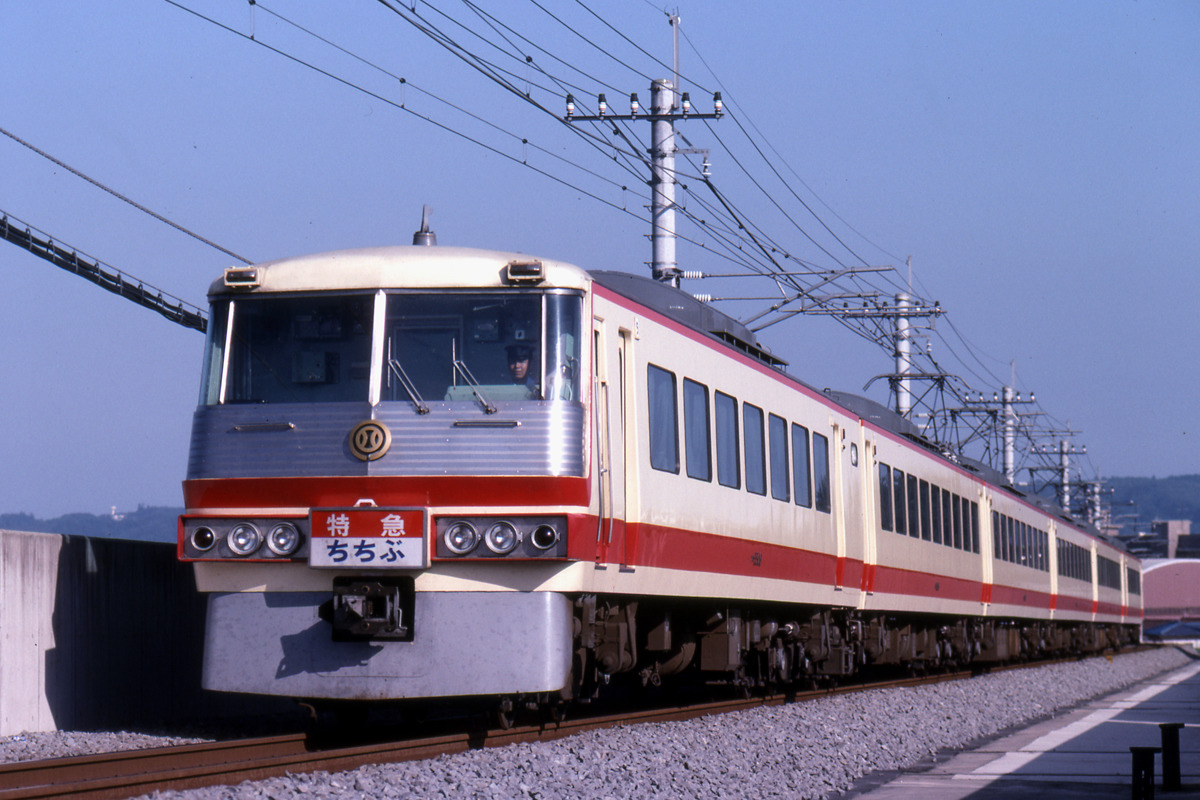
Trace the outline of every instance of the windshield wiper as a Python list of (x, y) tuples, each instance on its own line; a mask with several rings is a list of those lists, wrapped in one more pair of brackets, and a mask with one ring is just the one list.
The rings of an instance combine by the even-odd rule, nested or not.
[(483, 396), (480, 385), (464, 362), (460, 359), (455, 358), (453, 362), (454, 369), (463, 379), (471, 389), (474, 395), (483, 406), (486, 414), (493, 414), (497, 412), (497, 408)]
[(414, 405), (418, 415), (428, 414), (430, 410), (421, 397), (415, 386), (399, 362), (391, 356), (391, 345), (389, 341), (387, 362), (390, 374), (394, 375), (409, 396)]

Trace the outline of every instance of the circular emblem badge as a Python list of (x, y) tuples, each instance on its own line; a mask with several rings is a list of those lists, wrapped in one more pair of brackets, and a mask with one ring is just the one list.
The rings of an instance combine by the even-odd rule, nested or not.
[(357, 458), (364, 461), (374, 461), (384, 456), (390, 448), (391, 440), (390, 430), (383, 423), (373, 420), (366, 420), (355, 426), (349, 435), (349, 444), (352, 454)]

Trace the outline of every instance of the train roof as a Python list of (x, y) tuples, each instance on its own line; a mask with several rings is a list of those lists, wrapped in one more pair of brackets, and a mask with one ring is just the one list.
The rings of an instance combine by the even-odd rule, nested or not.
[(671, 285), (640, 275), (615, 271), (596, 270), (589, 273), (595, 282), (616, 293), (633, 300), (691, 329), (705, 332), (743, 352), (773, 367), (779, 368), (787, 365), (786, 361), (772, 354), (747, 327), (735, 319)]
[(209, 287), (209, 297), (215, 297), (233, 294), (394, 288), (471, 288), (513, 285), (505, 277), (511, 264), (540, 264), (545, 283), (559, 288), (586, 289), (589, 282), (588, 272), (564, 262), (517, 253), (457, 247), (409, 245), (335, 251), (274, 260), (244, 267), (231, 267)]

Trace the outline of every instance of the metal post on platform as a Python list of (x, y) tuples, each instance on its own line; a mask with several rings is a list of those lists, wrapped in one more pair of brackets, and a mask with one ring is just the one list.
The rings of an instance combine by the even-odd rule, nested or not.
[(1130, 746), (1132, 757), (1132, 800), (1154, 800), (1154, 757), (1162, 748), (1145, 746)]
[(1180, 744), (1180, 730), (1184, 727), (1184, 723), (1160, 723), (1162, 746), (1162, 784), (1164, 791), (1176, 791), (1181, 789)]

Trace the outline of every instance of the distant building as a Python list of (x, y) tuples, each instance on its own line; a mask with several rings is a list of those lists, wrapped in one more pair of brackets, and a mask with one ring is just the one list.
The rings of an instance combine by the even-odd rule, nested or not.
[(1130, 554), (1142, 559), (1152, 558), (1165, 559), (1168, 553), (1168, 541), (1166, 536), (1151, 532), (1135, 532), (1130, 535), (1123, 535), (1117, 538), (1123, 543)]
[(1191, 532), (1191, 520), (1157, 520), (1151, 523), (1151, 529), (1154, 536), (1166, 539), (1167, 543), (1167, 558), (1196, 557), (1200, 556), (1200, 536), (1193, 536)]

